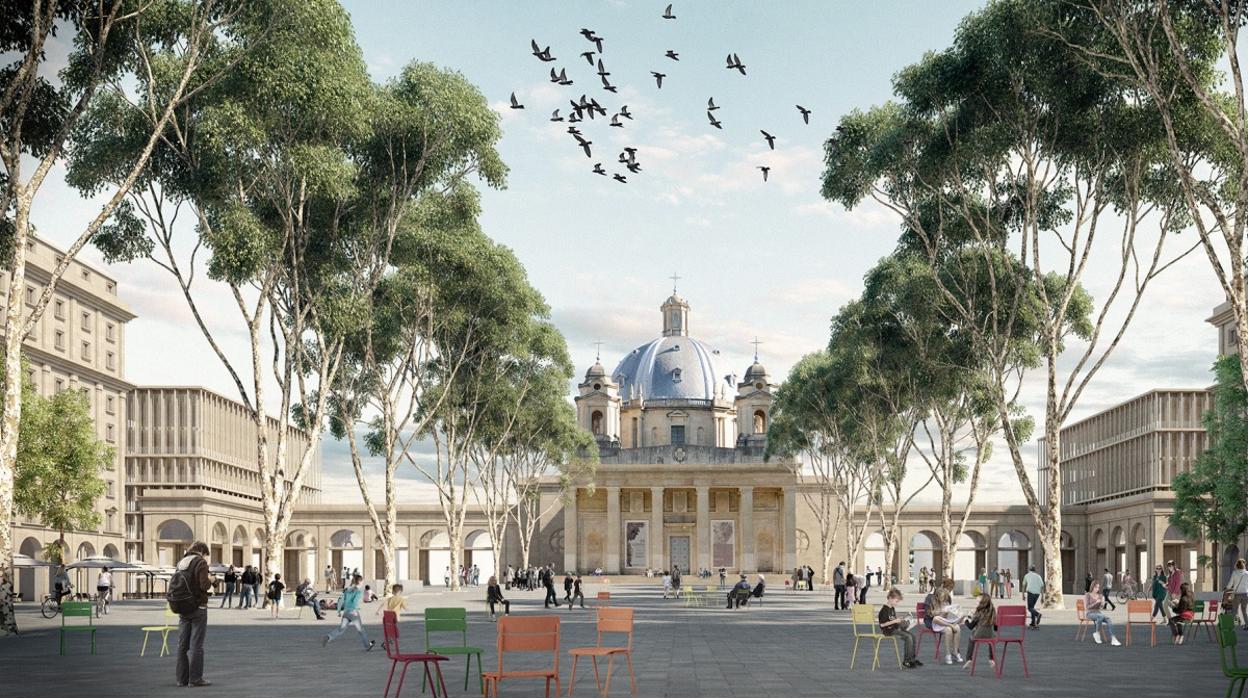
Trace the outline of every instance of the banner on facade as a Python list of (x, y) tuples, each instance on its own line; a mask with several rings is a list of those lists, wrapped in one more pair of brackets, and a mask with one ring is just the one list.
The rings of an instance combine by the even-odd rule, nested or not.
[(625, 526), (626, 537), (625, 558), (625, 567), (629, 568), (648, 567), (647, 557), (648, 543), (647, 521), (626, 521)]
[(718, 520), (712, 522), (711, 534), (712, 538), (712, 563), (713, 567), (735, 568), (735, 522), (730, 520)]

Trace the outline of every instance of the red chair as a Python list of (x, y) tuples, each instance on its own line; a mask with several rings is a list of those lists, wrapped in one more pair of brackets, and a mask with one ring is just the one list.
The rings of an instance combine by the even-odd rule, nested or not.
[(915, 654), (918, 655), (921, 650), (921, 643), (924, 635), (933, 635), (936, 639), (936, 643), (934, 657), (934, 661), (939, 661), (940, 650), (944, 633), (935, 631), (927, 627), (924, 621), (925, 617), (925, 610), (923, 602), (916, 605), (916, 618), (918, 622), (917, 626), (919, 633), (916, 643)]
[[(1002, 648), (1000, 652), (993, 652), (996, 656), (996, 678), (1001, 679), (1004, 666), (1006, 652), (1010, 644), (1017, 644), (1022, 658), (1025, 677), (1029, 678), (1029, 674), (1024, 650), (1025, 630), (1027, 623), (1027, 611), (1025, 606), (1002, 606), (997, 608), (997, 621), (998, 633), (996, 637), (990, 638), (975, 638), (973, 644), (973, 650), (971, 674), (974, 675), (978, 655), (978, 646), (982, 644), (988, 645), (995, 650), (999, 644)], [(1017, 628), (1016, 632), (1010, 631), (1009, 628)]]
[(1211, 600), (1206, 605), (1206, 613), (1193, 619), (1190, 625), (1204, 626), (1210, 639), (1213, 640), (1212, 630), (1217, 621), (1219, 604), (1218, 600)]
[[(387, 655), (393, 662), (383, 696), (387, 696), (393, 677), (394, 670), (400, 662), (404, 665), (396, 691), (396, 698), (400, 695), (408, 666), (413, 662), (422, 662), (424, 666), (424, 678), (431, 687), (434, 698), (438, 697), (437, 686), (441, 686), (441, 694), (444, 698), (449, 696), (443, 680), (439, 662), (448, 660), (447, 656), (425, 653), (401, 653), (399, 647), (399, 637), (396, 614), (392, 611), (383, 611), (384, 645)], [(434, 684), (430, 664), (432, 664), (437, 677), (437, 685)]]

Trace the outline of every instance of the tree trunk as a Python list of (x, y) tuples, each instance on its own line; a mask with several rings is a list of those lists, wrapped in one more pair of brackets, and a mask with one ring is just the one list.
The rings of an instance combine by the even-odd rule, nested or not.
[(1040, 512), (1043, 525), (1036, 527), (1044, 557), (1044, 577), (1045, 587), (1040, 600), (1044, 608), (1063, 608), (1062, 582), (1063, 578), (1062, 562), (1060, 554), (1061, 522), (1060, 424), (1056, 418), (1047, 418), (1046, 423), (1046, 441), (1049, 475), (1045, 484), (1047, 504)]
[[(25, 265), (26, 242), (29, 230), (30, 195), (23, 191), (15, 200), (15, 231), (12, 243), (12, 265), (5, 306), (3, 401), (3, 419), (0, 423), (0, 568), (12, 571), (12, 554), (14, 547), (12, 524), (14, 517), (14, 481), (22, 403), (22, 379), (21, 360), (22, 338), (20, 330), (23, 324), (22, 309), (24, 301), (26, 272)], [(3, 616), (13, 619), (12, 633), (16, 635), (16, 616), (11, 595), (4, 600)], [(9, 634), (8, 628), (0, 628), (0, 635)]]
[(454, 591), (461, 589), (459, 571), (461, 552), (461, 539), (458, 531), (451, 531), (450, 535), (449, 566), (450, 590)]
[(940, 579), (952, 579), (953, 559), (957, 549), (952, 523), (952, 489), (951, 474), (947, 468), (943, 485), (941, 512), (942, 540), (942, 556), (940, 574)]
[(883, 584), (890, 587), (893, 571), (893, 561), (897, 548), (899, 533), (899, 527), (895, 521), (886, 533), (885, 538), (886, 547), (885, 552), (885, 562), (883, 568)]

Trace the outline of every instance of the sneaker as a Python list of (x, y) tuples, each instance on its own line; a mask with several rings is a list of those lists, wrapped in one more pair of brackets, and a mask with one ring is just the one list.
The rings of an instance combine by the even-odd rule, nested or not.
[(1093, 639), (1096, 644), (1102, 644), (1102, 639), (1099, 631), (1094, 631), (1093, 635)]
[(367, 645), (366, 651), (370, 651), (375, 647), (376, 643), (375, 641), (370, 641), (368, 647)]
[(917, 658), (913, 660), (913, 664), (916, 666), (923, 666), (923, 662), (922, 662)]
[(191, 687), (207, 687), (212, 685), (212, 682), (205, 680), (201, 679), (201, 680), (191, 682), (189, 685)]
[(915, 664), (911, 661), (907, 660), (902, 662), (902, 666), (907, 669), (911, 669), (915, 668)]
[(1121, 646), (1122, 644), (1116, 637), (1112, 636), (1111, 637), (1111, 646)]
[(945, 664), (950, 665), (954, 664), (954, 660), (953, 655), (947, 654), (946, 657)]

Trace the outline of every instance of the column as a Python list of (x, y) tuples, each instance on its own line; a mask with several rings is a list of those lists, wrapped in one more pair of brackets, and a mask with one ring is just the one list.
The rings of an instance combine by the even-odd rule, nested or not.
[(753, 486), (744, 486), (739, 489), (739, 508), (741, 528), (741, 572), (751, 572), (756, 569), (755, 552), (755, 544), (753, 506)]
[(574, 572), (579, 571), (577, 558), (578, 536), (577, 488), (573, 487), (569, 495), (569, 500), (564, 507), (563, 513), (564, 525), (564, 565), (565, 571)]
[(651, 487), (651, 499), (652, 505), (649, 538), (648, 542), (651, 562), (651, 566), (657, 570), (666, 569), (664, 551), (665, 538), (664, 533), (664, 487)]
[(788, 486), (783, 489), (783, 504), (784, 568), (786, 572), (790, 572), (797, 567), (797, 537), (796, 514), (796, 487)]
[(899, 526), (895, 546), (896, 565), (890, 567), (891, 571), (896, 577), (899, 584), (909, 584), (910, 568), (909, 555), (910, 557), (910, 533), (906, 528)]
[(691, 560), (691, 568), (698, 569), (704, 566), (709, 568), (711, 563), (710, 544), (709, 491), (709, 486), (696, 486), (696, 537), (697, 551), (696, 560)]
[(607, 527), (605, 563), (607, 574), (620, 574), (620, 542), (621, 538), (620, 503), (620, 487), (605, 487), (607, 499)]

